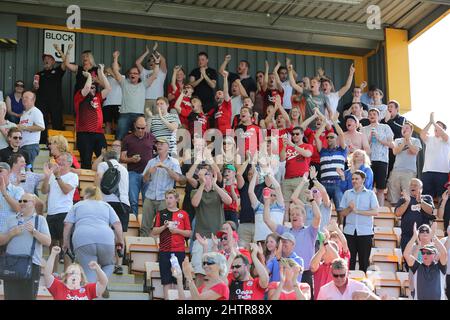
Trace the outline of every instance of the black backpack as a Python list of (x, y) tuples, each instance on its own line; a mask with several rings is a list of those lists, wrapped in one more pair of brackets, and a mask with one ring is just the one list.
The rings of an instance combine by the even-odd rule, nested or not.
[(120, 196), (119, 193), (119, 184), (121, 177), (121, 176), (120, 172), (116, 166), (115, 168), (111, 162), (112, 161), (107, 161), (108, 167), (108, 168), (103, 175), (101, 181), (100, 186), (101, 190), (105, 195), (109, 195), (114, 194)]

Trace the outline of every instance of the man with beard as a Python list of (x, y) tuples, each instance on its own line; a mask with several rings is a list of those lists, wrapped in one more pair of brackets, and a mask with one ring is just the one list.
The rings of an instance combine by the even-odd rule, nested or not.
[[(245, 89), (252, 101), (255, 101), (255, 95), (257, 90), (257, 86), (255, 80), (248, 74), (250, 66), (248, 60), (240, 60), (236, 70), (237, 73), (230, 72), (229, 77), (229, 82), (232, 83), (237, 79), (240, 79), (242, 85)], [(231, 59), (231, 55), (226, 55), (224, 61), (219, 69), (219, 73), (223, 73)], [(229, 94), (232, 95), (231, 89), (230, 87)]]
[(259, 251), (263, 250), (254, 243), (250, 243), (252, 259), (254, 267), (259, 277), (252, 278), (250, 272), (251, 265), (247, 257), (241, 254), (236, 255), (236, 253), (233, 249), (234, 260), (233, 258), (230, 269), (232, 277), (231, 281), (229, 281), (230, 295), (230, 300), (264, 300), (264, 294), (269, 282), (269, 275), (264, 265), (260, 261), (257, 256)]

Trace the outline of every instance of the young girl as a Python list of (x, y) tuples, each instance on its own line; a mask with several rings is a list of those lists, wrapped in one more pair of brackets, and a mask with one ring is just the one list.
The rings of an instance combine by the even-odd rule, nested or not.
[(61, 251), (60, 247), (54, 246), (49, 257), (44, 269), (44, 276), (45, 284), (55, 300), (92, 300), (102, 295), (106, 289), (108, 283), (108, 279), (105, 273), (101, 269), (97, 262), (93, 261), (89, 262), (89, 267), (96, 272), (97, 278), (97, 283), (87, 283), (86, 277), (82, 268), (79, 264), (74, 263), (68, 266), (60, 281), (52, 275), (53, 266), (55, 259)]
[(276, 251), (278, 247), (280, 239), (279, 235), (276, 233), (270, 233), (266, 238), (264, 250), (264, 254), (265, 262), (267, 262), (272, 258), (276, 256)]

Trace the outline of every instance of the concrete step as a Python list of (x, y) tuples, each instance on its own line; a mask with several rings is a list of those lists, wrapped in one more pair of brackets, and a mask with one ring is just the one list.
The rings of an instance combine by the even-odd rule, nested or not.
[(126, 274), (120, 275), (113, 274), (109, 279), (109, 283), (111, 283), (136, 284), (136, 280), (134, 275), (130, 274)]
[(110, 295), (108, 299), (107, 299), (100, 297), (94, 300), (150, 300), (150, 297), (148, 293), (138, 292), (118, 292), (110, 291)]
[(110, 292), (138, 292), (142, 293), (143, 291), (143, 286), (142, 284), (128, 283), (119, 283), (109, 282), (108, 284), (108, 288)]

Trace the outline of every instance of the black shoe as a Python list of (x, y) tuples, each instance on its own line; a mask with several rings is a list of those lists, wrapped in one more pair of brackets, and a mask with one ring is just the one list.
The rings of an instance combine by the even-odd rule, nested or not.
[(123, 270), (122, 266), (116, 266), (114, 267), (114, 271), (113, 273), (117, 275), (123, 275)]
[(59, 255), (59, 262), (63, 264), (64, 262), (64, 253), (61, 251)]

